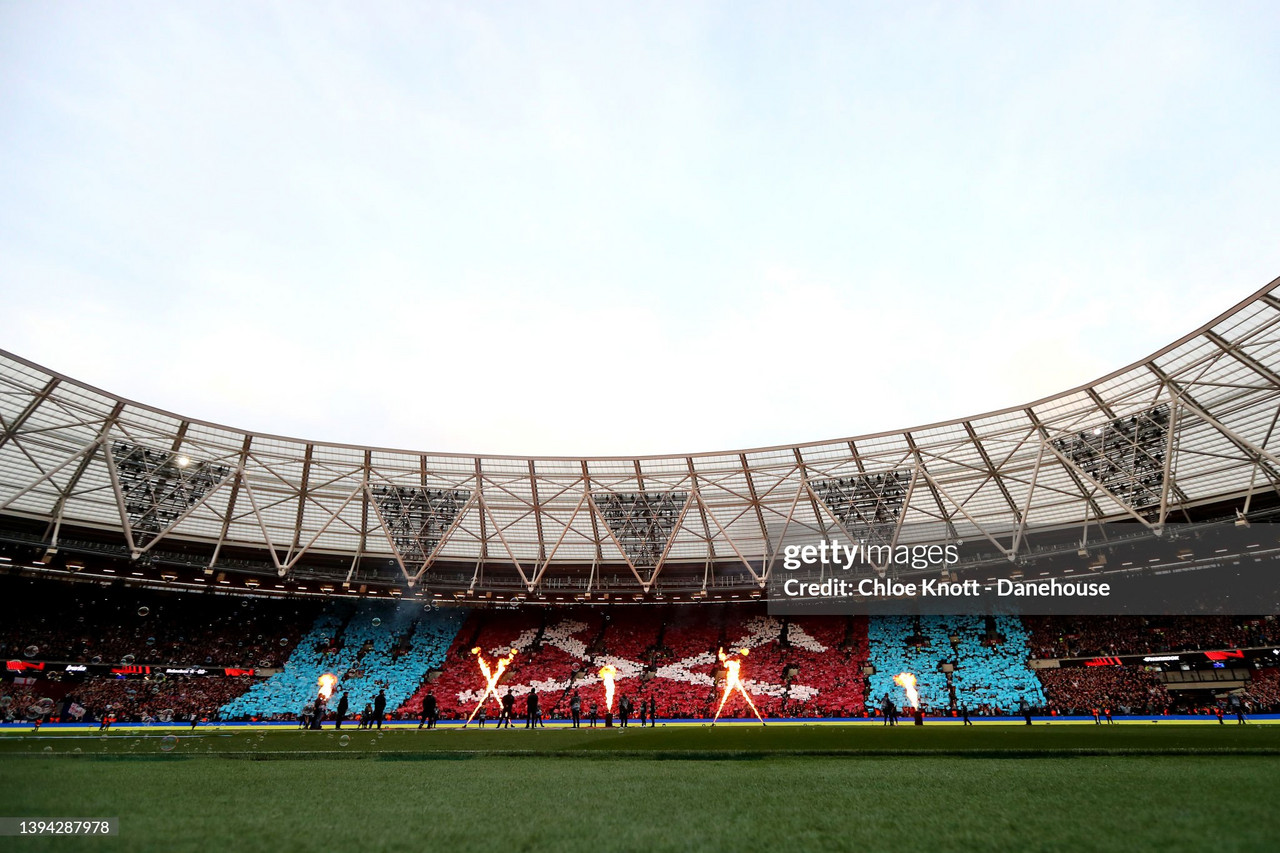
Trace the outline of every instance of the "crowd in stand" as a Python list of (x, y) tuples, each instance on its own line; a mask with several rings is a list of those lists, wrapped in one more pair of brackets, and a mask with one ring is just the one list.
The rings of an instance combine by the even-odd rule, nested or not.
[(297, 712), (316, 699), (321, 675), (333, 675), (337, 691), (371, 699), (381, 691), (391, 709), (413, 694), (429, 671), (440, 666), (466, 614), (461, 611), (426, 608), (414, 602), (339, 600), (326, 605), (283, 668), (224, 705), (222, 715), (233, 719), (260, 718)]
[[(1175, 707), (1157, 672), (1138, 667), (1078, 667), (1031, 671), (1027, 658), (1112, 655), (1269, 645), (1280, 639), (1273, 618), (1207, 617), (816, 617), (776, 618), (757, 606), (523, 608), (519, 610), (435, 610), (404, 602), (349, 600), (318, 602), (209, 595), (0, 577), (0, 653), (10, 660), (274, 669), (267, 680), (218, 676), (99, 677), (6, 687), (0, 714), (22, 720), (42, 697), (86, 708), (87, 718), (152, 719), (161, 718), (294, 719), (315, 696), (318, 675), (332, 671), (352, 696), (351, 716), (357, 716), (366, 700), (384, 690), (390, 719), (417, 719), (428, 691), (435, 696), (442, 720), (466, 718), (485, 686), (474, 648), (491, 664), (514, 648), (517, 652), (501, 681), (521, 702), (536, 688), (544, 717), (566, 718), (572, 692), (580, 692), (584, 717), (593, 702), (604, 715), (604, 691), (597, 672), (604, 663), (618, 667), (617, 693), (637, 707), (656, 705), (662, 718), (712, 718), (725, 687), (719, 651), (741, 659), (742, 678), (764, 716), (844, 717), (877, 714), (884, 693), (901, 706), (905, 697), (892, 678), (900, 672), (913, 672), (930, 711), (947, 713), (965, 704), (974, 713), (1008, 713), (1022, 702), (1058, 713), (1090, 713), (1096, 708), (1160, 714)], [(1243, 695), (1256, 708), (1280, 708), (1280, 669), (1258, 669)], [(751, 716), (749, 705), (734, 696), (725, 707), (730, 716)], [(487, 714), (495, 718), (499, 705), (490, 699)]]
[(1253, 703), (1258, 710), (1274, 713), (1280, 713), (1280, 667), (1268, 667), (1253, 671), (1253, 677), (1245, 693), (1249, 701)]
[(1280, 643), (1280, 628), (1273, 617), (1175, 616), (1150, 617), (1134, 616), (1030, 616), (1022, 618), (1031, 632), (1030, 645), (1033, 655), (1040, 658), (1065, 658), (1146, 654), (1164, 651), (1183, 651), (1258, 647)]
[(248, 689), (253, 679), (246, 677), (157, 677), (149, 679), (118, 679), (110, 677), (90, 677), (79, 683), (70, 685), (65, 699), (86, 708), (86, 719), (100, 720), (109, 716), (119, 721), (189, 721), (193, 717), (211, 720), (217, 718), (219, 708)]
[(1162, 713), (1170, 704), (1169, 694), (1155, 672), (1142, 667), (1078, 667), (1066, 669), (1042, 669), (1038, 674), (1045, 688), (1051, 707), (1060, 714), (1092, 714), (1093, 709), (1112, 710), (1118, 713), (1122, 707), (1136, 713)]
[(72, 586), (61, 582), (7, 577), (0, 580), (0, 654), (9, 659), (31, 659), (56, 662), (255, 668), (279, 666), (291, 653), (320, 608), (316, 603), (156, 591), (128, 587)]

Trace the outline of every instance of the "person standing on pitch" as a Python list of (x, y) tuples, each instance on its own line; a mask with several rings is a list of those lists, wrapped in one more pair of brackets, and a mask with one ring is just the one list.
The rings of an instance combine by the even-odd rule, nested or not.
[(1025, 724), (1029, 726), (1032, 725), (1031, 715), (1032, 713), (1031, 707), (1024, 696), (1019, 699), (1019, 711), (1022, 716), (1024, 716)]
[(531, 688), (526, 703), (526, 729), (536, 728), (536, 725), (540, 718), (539, 699), (535, 688)]
[(656, 705), (656, 699), (651, 695), (649, 699), (649, 713), (650, 727), (655, 727), (656, 725), (657, 712)]
[(374, 712), (374, 717), (378, 729), (381, 729), (386, 707), (386, 700), (385, 691), (380, 689), (379, 694), (375, 697)]
[(335, 728), (340, 730), (343, 722), (349, 710), (349, 701), (348, 692), (344, 690), (337, 705), (336, 714), (336, 723)]
[(432, 691), (429, 691), (422, 701), (422, 719), (418, 728), (422, 730), (424, 723), (429, 730), (435, 728), (435, 724), (438, 708), (438, 702)]
[(966, 702), (962, 702), (960, 708), (963, 724), (965, 726), (971, 726), (973, 725), (970, 718), (970, 711)]
[(631, 701), (625, 694), (619, 698), (618, 708), (620, 724), (620, 728), (627, 728), (629, 718), (632, 708)]
[(511, 688), (509, 687), (507, 693), (502, 697), (501, 704), (502, 710), (498, 721), (497, 728), (501, 729), (504, 725), (510, 729), (514, 711), (514, 705), (515, 699)]
[(1229, 699), (1229, 706), (1236, 717), (1237, 725), (1248, 724), (1245, 715), (1245, 706), (1239, 694), (1232, 693)]
[(326, 702), (323, 695), (318, 694), (314, 704), (314, 711), (311, 717), (309, 728), (312, 730), (320, 730), (322, 721), (326, 710)]
[(580, 723), (581, 701), (579, 693), (577, 689), (575, 689), (569, 702), (572, 722), (571, 728), (580, 728)]
[(594, 728), (597, 726), (598, 712), (598, 704), (593, 701), (589, 707), (589, 711), (590, 727)]

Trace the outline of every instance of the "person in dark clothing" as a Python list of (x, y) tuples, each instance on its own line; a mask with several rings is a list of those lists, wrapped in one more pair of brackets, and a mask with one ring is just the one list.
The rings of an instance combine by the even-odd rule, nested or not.
[(973, 725), (970, 718), (970, 711), (966, 703), (961, 703), (960, 709), (962, 716), (963, 725), (967, 726), (971, 726)]
[(497, 728), (501, 729), (504, 725), (510, 729), (514, 711), (514, 705), (515, 699), (511, 688), (509, 687), (507, 692), (502, 698), (501, 703), (502, 709), (500, 717), (498, 721)]
[(619, 719), (621, 728), (627, 728), (629, 718), (631, 711), (631, 701), (627, 696), (623, 695), (619, 700), (618, 707)]
[(526, 729), (535, 728), (540, 718), (539, 700), (536, 690), (531, 688), (527, 698), (526, 711)]
[(1025, 720), (1025, 724), (1029, 726), (1032, 725), (1032, 709), (1024, 696), (1019, 701), (1019, 710)]
[(596, 702), (592, 702), (589, 708), (589, 713), (590, 727), (594, 728), (597, 726), (598, 714), (598, 705)]
[(311, 717), (309, 729), (317, 731), (321, 729), (321, 725), (326, 709), (326, 702), (323, 695), (318, 694), (314, 704), (314, 712)]
[(646, 726), (647, 710), (647, 702), (642, 696), (639, 702), (639, 723), (642, 728)]
[(380, 690), (378, 694), (375, 698), (374, 709), (374, 721), (380, 731), (386, 708), (386, 698), (384, 690)]
[(344, 691), (341, 696), (336, 709), (336, 716), (335, 729), (340, 730), (343, 722), (347, 715), (349, 710), (349, 696), (347, 691)]
[(884, 718), (882, 725), (892, 726), (896, 725), (896, 716), (897, 718), (896, 708), (887, 691), (883, 697), (881, 704), (882, 711)]
[(652, 695), (649, 699), (649, 713), (650, 727), (655, 727), (657, 717), (656, 700)]
[(575, 689), (572, 695), (569, 703), (572, 723), (571, 728), (580, 728), (581, 699), (578, 690)]
[(438, 701), (431, 690), (423, 699), (421, 708), (422, 718), (418, 728), (422, 729), (425, 724), (428, 729), (434, 728), (438, 709)]

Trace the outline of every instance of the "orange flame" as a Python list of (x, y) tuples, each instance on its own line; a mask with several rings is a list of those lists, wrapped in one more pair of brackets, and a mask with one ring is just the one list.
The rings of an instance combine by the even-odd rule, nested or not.
[(614, 680), (617, 674), (616, 668), (611, 665), (606, 665), (599, 670), (598, 675), (605, 686), (606, 696), (605, 706), (607, 712), (611, 712), (612, 705), (615, 689), (615, 684)]
[[(730, 694), (735, 690), (740, 693), (760, 722), (764, 724), (763, 719), (756, 708), (740, 676), (741, 661), (728, 657), (722, 647), (718, 652), (718, 658), (725, 665), (726, 677), (724, 691), (712, 725), (717, 721)], [(749, 654), (749, 649), (744, 647), (737, 650), (740, 656), (744, 657)]]
[(319, 694), (327, 704), (338, 682), (336, 676), (330, 673), (325, 673), (318, 678)]
[(920, 700), (916, 685), (917, 681), (915, 676), (911, 673), (905, 672), (894, 677), (894, 682), (904, 689), (908, 702), (908, 706), (916, 709), (920, 709)]
[(491, 671), (489, 664), (484, 658), (480, 647), (472, 647), (471, 652), (477, 656), (479, 666), (486, 680), (486, 687), (479, 701), (467, 719), (468, 724), (482, 706), (487, 698), (491, 696), (501, 709), (501, 702), (497, 694), (497, 684), (507, 667), (517, 654), (517, 649), (511, 648), (508, 654), (504, 657), (496, 660), (496, 669)]

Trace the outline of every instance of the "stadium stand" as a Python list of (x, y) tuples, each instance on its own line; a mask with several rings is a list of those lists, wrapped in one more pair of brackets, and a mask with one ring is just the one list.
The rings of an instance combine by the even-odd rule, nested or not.
[(1032, 650), (1039, 658), (1068, 658), (1107, 655), (1148, 654), (1161, 651), (1183, 651), (1264, 646), (1280, 641), (1275, 621), (1264, 617), (1186, 616), (1143, 617), (1138, 616), (1030, 616), (1023, 619), (1030, 629)]
[(1145, 667), (1078, 667), (1066, 669), (1046, 669), (1037, 672), (1052, 707), (1062, 714), (1090, 714), (1094, 708), (1118, 711), (1123, 707), (1138, 713), (1162, 713), (1170, 704), (1170, 696), (1156, 674)]
[(6, 577), (0, 580), (0, 653), (8, 658), (33, 657), (26, 650), (33, 647), (40, 659), (66, 662), (123, 663), (183, 666), (196, 665), (246, 668), (278, 666), (293, 650), (321, 605), (310, 601), (282, 601), (208, 594), (177, 594), (126, 587), (85, 587), (50, 581)]
[(1280, 667), (1267, 667), (1254, 671), (1252, 679), (1245, 692), (1247, 697), (1254, 705), (1256, 711), (1271, 713), (1280, 713)]
[[(932, 712), (944, 712), (964, 701), (976, 713), (1010, 713), (1024, 699), (1035, 708), (1045, 705), (1045, 696), (1027, 664), (1029, 653), (1026, 631), (1014, 617), (940, 616), (911, 617), (893, 616), (872, 619), (869, 627), (870, 661), (876, 672), (868, 678), (867, 708), (877, 712), (886, 693), (900, 708), (906, 703), (904, 692), (894, 681), (895, 676), (906, 671), (915, 674), (922, 704)], [(943, 664), (952, 664), (954, 673), (941, 672)]]
[[(85, 707), (85, 719), (97, 719), (108, 709), (120, 720), (189, 719), (192, 714), (227, 719), (293, 719), (314, 699), (320, 674), (332, 672), (350, 695), (350, 714), (358, 714), (381, 688), (387, 691), (389, 717), (418, 718), (425, 692), (434, 691), (444, 719), (466, 717), (484, 685), (472, 648), (481, 647), (489, 661), (519, 649), (500, 685), (519, 696), (518, 713), (530, 688), (538, 689), (546, 717), (568, 717), (568, 697), (578, 688), (585, 709), (604, 698), (596, 671), (606, 662), (618, 668), (618, 691), (638, 703), (654, 700), (663, 719), (713, 717), (724, 686), (718, 649), (743, 657), (743, 679), (762, 715), (778, 717), (842, 717), (876, 714), (884, 692), (906, 704), (892, 676), (907, 670), (915, 675), (928, 709), (943, 714), (962, 701), (975, 713), (1013, 712), (1021, 699), (1057, 713), (1088, 713), (1094, 706), (1158, 713), (1186, 708), (1212, 712), (1212, 690), (1167, 692), (1158, 671), (1131, 667), (1078, 667), (1031, 671), (1028, 657), (1069, 653), (1105, 654), (1258, 646), (1276, 637), (1272, 618), (1006, 617), (772, 617), (758, 604), (439, 609), (383, 600), (271, 599), (65, 583), (0, 575), (0, 642), (16, 673), (26, 660), (153, 667), (124, 677), (65, 673), (61, 664), (48, 675), (16, 677), (0, 696), (0, 714), (19, 721), (39, 699)], [(1280, 707), (1280, 681), (1275, 666), (1254, 670), (1244, 694), (1256, 708)], [(724, 709), (728, 716), (750, 716), (750, 708), (733, 695)], [(163, 674), (163, 668), (205, 668), (210, 675)], [(237, 668), (267, 670), (267, 677), (235, 677)]]
[(304, 706), (316, 698), (319, 676), (329, 672), (338, 677), (335, 696), (348, 690), (353, 714), (366, 702), (371, 702), (379, 690), (385, 690), (388, 710), (395, 708), (416, 690), (425, 674), (443, 663), (445, 655), (467, 614), (460, 610), (439, 611), (391, 602), (365, 601), (359, 603), (337, 602), (325, 608), (280, 672), (254, 685), (248, 692), (223, 705), (220, 714), (225, 719), (285, 717), (298, 714)]

